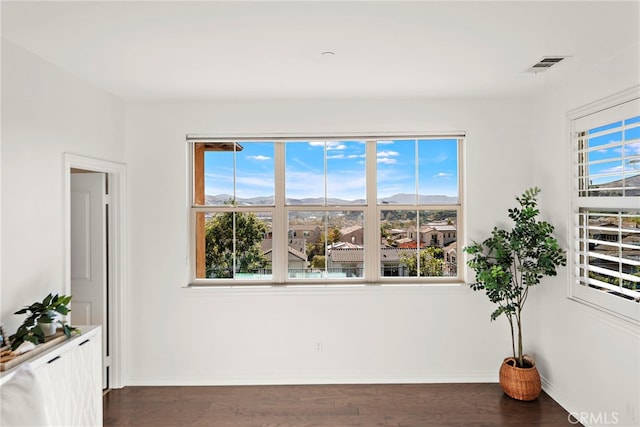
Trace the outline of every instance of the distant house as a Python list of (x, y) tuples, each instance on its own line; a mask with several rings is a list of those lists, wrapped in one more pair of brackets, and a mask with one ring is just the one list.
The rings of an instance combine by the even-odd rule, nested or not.
[(396, 239), (401, 238), (401, 237), (406, 235), (406, 230), (394, 228), (391, 229), (387, 231), (392, 238)]
[[(408, 238), (404, 238), (397, 241), (396, 242), (396, 247), (402, 249), (415, 249), (419, 246), (417, 242), (413, 240)], [(420, 248), (424, 248), (428, 246), (425, 242), (420, 242)]]
[(456, 225), (444, 222), (432, 222), (420, 227), (419, 231), (414, 227), (408, 230), (407, 237), (414, 241), (420, 240), (419, 241), (424, 243), (428, 246), (443, 248), (449, 244), (456, 241), (457, 237), (457, 232)]
[(347, 242), (358, 245), (363, 245), (363, 235), (364, 229), (362, 225), (354, 225), (352, 226), (346, 227), (340, 230), (341, 238), (342, 241)]
[(344, 249), (351, 248), (349, 249), (356, 248), (363, 248), (363, 246), (347, 242), (341, 242), (336, 242), (332, 244), (328, 245), (327, 250), (328, 248), (329, 253), (334, 249)]
[[(590, 221), (590, 227), (592, 227), (590, 234), (589, 251), (600, 255), (591, 262), (591, 265), (609, 270), (615, 273), (620, 272), (632, 275), (636, 274), (638, 271), (635, 263), (640, 262), (640, 233), (634, 232), (637, 225), (630, 222), (623, 222), (620, 229), (617, 223), (606, 219), (603, 221)], [(626, 262), (619, 263), (618, 258), (621, 254), (623, 259), (630, 260)]]
[(288, 240), (288, 246), (297, 250), (303, 253), (306, 253), (306, 239), (304, 238), (293, 238)]
[[(356, 276), (356, 272), (362, 272), (364, 267), (364, 249), (360, 247), (356, 248), (351, 247), (347, 248), (336, 248), (331, 251), (328, 258), (328, 269), (335, 271), (340, 270), (347, 273), (347, 277)], [(406, 267), (401, 262), (401, 253), (405, 250), (391, 247), (382, 247), (380, 250), (380, 262), (381, 274), (384, 276), (407, 276)]]
[(323, 227), (318, 225), (298, 224), (290, 225), (288, 233), (288, 237), (290, 240), (296, 238), (304, 238), (308, 242), (313, 244), (319, 242), (322, 235), (324, 231)]
[(434, 225), (433, 227), (439, 234), (439, 240), (443, 244), (439, 247), (444, 247), (457, 240), (457, 230), (456, 225), (452, 224), (447, 224), (443, 225)]
[(445, 263), (445, 267), (448, 271), (448, 275), (455, 276), (457, 272), (457, 242), (452, 242), (443, 249), (443, 256)]
[[(304, 247), (304, 239), (293, 239), (289, 241), (288, 250), (288, 261), (289, 269), (305, 269), (308, 265), (308, 259)], [(269, 269), (271, 268), (272, 258), (272, 249), (273, 241), (270, 237), (269, 239), (264, 239), (261, 243), (261, 247), (265, 256), (268, 260)]]
[[(297, 250), (289, 246), (288, 249), (288, 270), (303, 270), (307, 268), (308, 264), (307, 255), (303, 252)], [(272, 249), (269, 249), (263, 253), (268, 260), (269, 267), (272, 263)]]

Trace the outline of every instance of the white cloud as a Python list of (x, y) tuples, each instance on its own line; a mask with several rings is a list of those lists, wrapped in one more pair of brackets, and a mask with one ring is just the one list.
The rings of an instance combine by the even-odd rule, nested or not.
[(261, 161), (270, 160), (271, 158), (271, 157), (260, 155), (254, 155), (252, 156), (247, 156), (247, 158), (254, 160)]
[(377, 158), (377, 163), (386, 164), (395, 164), (397, 163), (397, 159), (389, 158), (387, 157)]
[(600, 170), (595, 173), (596, 174), (605, 174), (622, 173), (623, 171), (623, 166), (621, 165), (613, 167), (612, 167)]
[(385, 158), (395, 156), (399, 156), (399, 152), (388, 150), (390, 151), (381, 151), (377, 153), (377, 157), (380, 158)]
[(337, 154), (335, 155), (329, 155), (325, 158), (330, 159), (341, 159), (345, 157), (344, 154)]
[(347, 158), (351, 159), (358, 158), (365, 158), (366, 156), (366, 154), (359, 154), (361, 155), (355, 154), (352, 154), (347, 156)]
[(324, 147), (326, 143), (327, 150), (343, 150), (347, 148), (348, 147), (344, 144), (338, 141), (310, 141), (308, 144), (313, 147)]
[[(605, 158), (613, 160), (614, 157), (622, 156), (623, 150), (621, 146), (616, 148), (609, 148), (600, 150), (596, 150), (597, 153), (602, 154), (609, 155)], [(625, 145), (624, 150), (625, 157), (635, 156), (640, 155), (640, 143), (631, 143)]]
[(432, 177), (437, 178), (448, 178), (454, 176), (452, 175), (454, 174), (450, 173), (441, 172), (436, 174)]

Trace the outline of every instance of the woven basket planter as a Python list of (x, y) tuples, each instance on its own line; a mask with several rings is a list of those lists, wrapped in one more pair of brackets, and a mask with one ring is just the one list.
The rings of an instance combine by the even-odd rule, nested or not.
[(521, 368), (517, 367), (516, 359), (512, 357), (505, 358), (500, 368), (499, 375), (500, 384), (507, 395), (515, 399), (525, 401), (531, 401), (536, 399), (541, 393), (541, 381), (539, 373), (532, 358), (526, 355), (522, 356), (531, 366)]

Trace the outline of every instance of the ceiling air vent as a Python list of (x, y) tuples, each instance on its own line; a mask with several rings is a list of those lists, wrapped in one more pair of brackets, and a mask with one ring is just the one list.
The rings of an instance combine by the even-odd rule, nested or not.
[(567, 58), (567, 56), (550, 56), (548, 57), (544, 57), (530, 68), (528, 71), (531, 72), (536, 73), (545, 71), (551, 67), (557, 64), (563, 60)]

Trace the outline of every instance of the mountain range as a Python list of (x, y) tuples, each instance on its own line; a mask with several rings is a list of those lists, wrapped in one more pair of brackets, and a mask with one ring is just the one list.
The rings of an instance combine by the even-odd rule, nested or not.
[[(602, 184), (589, 186), (592, 189), (599, 189), (620, 188), (624, 185), (627, 189), (625, 194), (629, 197), (636, 196), (640, 196), (640, 174), (628, 177), (624, 180), (618, 180)], [(619, 190), (615, 190), (611, 192), (615, 194), (606, 194), (606, 192), (601, 190), (598, 194), (593, 194), (596, 196), (618, 195), (622, 192)]]
[[(404, 204), (409, 205), (414, 204), (415, 200), (415, 194), (399, 193), (391, 196), (379, 199), (379, 203), (385, 205), (400, 205)], [(447, 205), (456, 204), (458, 199), (454, 197), (443, 195), (419, 195), (418, 204), (440, 204)], [(248, 206), (246, 205), (263, 206), (273, 204), (273, 196), (262, 196), (250, 198), (236, 198), (239, 205)], [(286, 200), (288, 205), (324, 205), (324, 198), (308, 198), (296, 199), (290, 198)], [(226, 194), (220, 194), (216, 195), (206, 195), (206, 205), (221, 205), (233, 199), (233, 196)], [(354, 201), (335, 198), (328, 198), (326, 204), (335, 206), (346, 205), (365, 205), (365, 199), (352, 200)]]

